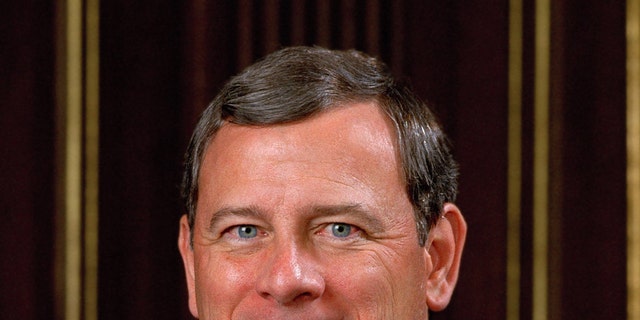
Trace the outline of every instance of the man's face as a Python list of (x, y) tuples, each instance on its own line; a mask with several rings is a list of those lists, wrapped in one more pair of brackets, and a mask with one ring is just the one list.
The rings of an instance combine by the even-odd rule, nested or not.
[(182, 242), (193, 231), (193, 250), (183, 249), (190, 296), (190, 308), (194, 316), (205, 319), (423, 319), (427, 317), (426, 283), (433, 265), (427, 247), (419, 246), (412, 206), (405, 191), (392, 124), (375, 104), (350, 104), (297, 123), (262, 127), (253, 127), (225, 124), (207, 147), (199, 177), (199, 191), (195, 224), (191, 231), (182, 220)]

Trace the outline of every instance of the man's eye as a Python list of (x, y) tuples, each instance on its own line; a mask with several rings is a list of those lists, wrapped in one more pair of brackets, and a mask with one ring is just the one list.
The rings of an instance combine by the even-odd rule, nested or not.
[(343, 238), (344, 237), (348, 237), (351, 233), (351, 226), (347, 224), (337, 223), (330, 225), (331, 229), (332, 235)]
[(254, 225), (241, 225), (231, 229), (231, 232), (236, 234), (239, 238), (245, 239), (249, 239), (254, 238), (258, 235), (258, 228)]
[(361, 230), (352, 225), (344, 223), (333, 223), (328, 225), (325, 229), (325, 232), (327, 232), (331, 235), (337, 238), (347, 238)]

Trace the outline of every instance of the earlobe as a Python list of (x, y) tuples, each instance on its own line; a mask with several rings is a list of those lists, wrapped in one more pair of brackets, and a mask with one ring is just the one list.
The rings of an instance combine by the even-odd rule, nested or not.
[(180, 220), (180, 228), (179, 232), (178, 245), (180, 253), (181, 254), (185, 270), (189, 300), (189, 307), (191, 312), (194, 317), (198, 318), (197, 303), (196, 304), (195, 286), (194, 255), (191, 243), (191, 231), (188, 222), (187, 215), (183, 215)]
[(448, 305), (458, 278), (461, 257), (466, 236), (467, 228), (466, 223), (459, 209), (453, 203), (445, 203), (443, 210), (443, 218), (431, 229), (427, 245), (426, 247), (431, 258), (432, 268), (427, 281), (427, 303), (430, 310), (439, 311), (443, 309)]

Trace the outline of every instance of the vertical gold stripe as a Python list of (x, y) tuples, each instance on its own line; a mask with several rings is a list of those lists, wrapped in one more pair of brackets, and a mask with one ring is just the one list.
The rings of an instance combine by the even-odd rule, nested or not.
[(57, 23), (58, 29), (56, 67), (58, 71), (56, 80), (57, 106), (57, 130), (59, 137), (57, 141), (59, 178), (57, 197), (56, 258), (56, 319), (80, 319), (82, 249), (81, 243), (82, 203), (82, 84), (83, 78), (82, 69), (82, 0), (68, 0), (62, 2), (57, 13)]
[(627, 230), (627, 288), (628, 292), (627, 309), (627, 319), (640, 319), (640, 0), (627, 0), (627, 7), (627, 138), (627, 189), (628, 207)]
[(66, 0), (61, 3), (57, 16), (57, 25), (59, 29), (57, 41), (57, 77), (56, 81), (57, 105), (57, 131), (60, 137), (57, 141), (58, 159), (60, 171), (57, 196), (57, 204), (56, 287), (56, 318), (73, 320), (82, 319), (97, 319), (98, 215), (98, 141), (99, 67), (98, 0)]
[(506, 308), (507, 320), (519, 320), (520, 308), (520, 280), (521, 276), (520, 255), (521, 194), (522, 169), (521, 165), (522, 143), (522, 41), (523, 28), (522, 13), (522, 0), (510, 0), (509, 25), (509, 81), (508, 102), (509, 106), (508, 123), (508, 171), (507, 194), (507, 223), (508, 227), (507, 234), (507, 301)]
[(65, 269), (65, 319), (80, 319), (81, 269), (81, 228), (82, 168), (81, 150), (82, 142), (82, 49), (82, 22), (81, 1), (68, 0), (67, 5), (67, 40), (66, 73), (67, 77), (66, 90), (66, 143), (65, 176)]
[(84, 320), (96, 320), (98, 312), (97, 308), (98, 304), (98, 205), (99, 140), (99, 0), (86, 0), (86, 54), (85, 87), (86, 91), (85, 102), (85, 203), (84, 212), (85, 216), (84, 237)]
[(533, 215), (533, 303), (532, 320), (546, 320), (548, 316), (548, 216), (549, 156), (549, 84), (550, 78), (549, 74), (550, 58), (550, 0), (537, 0), (535, 6), (535, 63), (534, 98), (534, 158)]

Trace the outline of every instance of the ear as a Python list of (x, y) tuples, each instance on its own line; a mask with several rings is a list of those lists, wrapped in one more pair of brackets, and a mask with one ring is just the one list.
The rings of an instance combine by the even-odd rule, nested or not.
[(429, 234), (428, 242), (425, 247), (428, 252), (431, 259), (432, 268), (427, 281), (427, 304), (430, 310), (439, 311), (443, 309), (448, 305), (458, 278), (461, 257), (466, 236), (467, 228), (466, 223), (459, 209), (453, 203), (445, 203), (443, 210), (443, 216), (431, 230)]
[(180, 220), (180, 228), (179, 232), (178, 245), (185, 269), (189, 301), (189, 307), (192, 314), (195, 318), (198, 318), (198, 314), (195, 291), (194, 255), (192, 246), (191, 245), (191, 231), (188, 222), (187, 214), (184, 214)]

